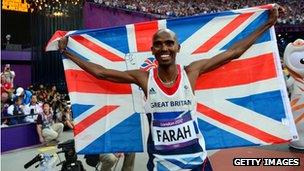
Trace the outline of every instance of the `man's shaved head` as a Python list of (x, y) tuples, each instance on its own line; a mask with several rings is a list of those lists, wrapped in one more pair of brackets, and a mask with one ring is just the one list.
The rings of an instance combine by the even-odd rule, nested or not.
[(158, 62), (158, 64), (160, 67), (164, 66), (166, 67), (171, 66), (175, 66), (175, 61), (176, 55), (179, 51), (180, 50), (180, 46), (178, 43), (176, 35), (174, 32), (168, 29), (160, 29), (153, 35), (151, 51), (152, 51), (152, 53), (155, 57)]
[(175, 40), (176, 42), (177, 40), (176, 35), (172, 30), (168, 29), (159, 29), (153, 36), (152, 43), (155, 39), (156, 38), (160, 35), (164, 33), (169, 33)]

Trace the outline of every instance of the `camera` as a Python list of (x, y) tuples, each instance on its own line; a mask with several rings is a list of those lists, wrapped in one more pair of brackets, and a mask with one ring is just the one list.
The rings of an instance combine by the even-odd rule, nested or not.
[[(59, 149), (63, 149), (61, 151), (57, 152), (57, 156), (60, 153), (64, 153), (65, 159), (66, 160), (62, 161), (58, 164), (56, 166), (62, 165), (61, 170), (62, 171), (85, 171), (81, 161), (79, 160), (77, 160), (77, 155), (75, 149), (75, 143), (73, 139), (71, 139), (57, 145), (58, 150)], [(39, 162), (39, 163), (36, 167), (40, 166), (42, 167), (46, 167), (51, 166), (50, 161), (53, 156), (48, 155), (48, 154), (41, 153), (37, 155), (34, 158), (24, 165), (25, 170), (37, 162)], [(51, 169), (47, 169), (45, 170), (49, 170)]]
[(43, 154), (39, 154), (34, 157), (34, 158), (24, 165), (24, 168), (27, 169), (28, 168), (37, 162), (41, 162), (44, 158), (44, 155)]
[(60, 152), (64, 153), (66, 160), (67, 164), (69, 164), (77, 161), (77, 157), (76, 152), (74, 147), (75, 145), (74, 140), (70, 139), (72, 140), (68, 140), (62, 143), (58, 144), (57, 148), (63, 150)]
[(59, 163), (57, 166), (62, 164), (62, 166), (61, 171), (85, 171), (84, 167), (83, 166), (81, 161), (77, 160), (77, 155), (75, 149), (75, 143), (73, 139), (71, 139), (59, 144), (58, 144), (57, 148), (60, 149), (62, 149), (62, 151), (57, 152), (57, 154), (62, 153), (64, 153), (65, 157), (66, 160)]
[(34, 109), (31, 109), (30, 112), (31, 115), (34, 115)]

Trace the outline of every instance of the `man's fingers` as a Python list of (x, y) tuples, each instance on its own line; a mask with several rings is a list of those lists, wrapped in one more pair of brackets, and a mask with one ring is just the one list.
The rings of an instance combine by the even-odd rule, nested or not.
[(67, 47), (68, 37), (64, 37), (60, 39), (59, 38), (58, 44), (59, 50), (63, 50)]
[(279, 6), (278, 11), (280, 12), (284, 12), (285, 13), (286, 12), (285, 8), (284, 8), (281, 6)]
[(278, 10), (279, 13), (281, 13), (285, 14), (286, 13), (286, 9), (278, 4), (276, 4), (275, 3), (274, 8)]

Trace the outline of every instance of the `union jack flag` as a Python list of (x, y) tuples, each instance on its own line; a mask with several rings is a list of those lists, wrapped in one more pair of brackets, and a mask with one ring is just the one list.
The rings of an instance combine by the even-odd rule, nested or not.
[[(197, 111), (199, 126), (206, 140), (207, 149), (217, 149), (233, 147), (269, 144), (286, 142), (297, 137), (293, 121), (280, 64), (273, 27), (262, 35), (249, 50), (244, 53), (240, 58), (199, 77), (195, 91), (198, 102)], [(111, 69), (122, 70), (137, 69), (141, 68), (147, 70), (157, 65), (150, 51), (152, 36), (158, 29), (167, 28), (175, 32), (182, 49), (177, 57), (177, 64), (187, 65), (194, 61), (205, 58), (209, 58), (228, 49), (235, 42), (247, 36), (268, 19), (268, 10), (272, 7), (270, 5), (256, 7), (219, 13), (175, 19), (162, 20), (132, 24), (120, 27), (106, 29), (88, 30), (55, 33), (45, 50), (55, 50), (58, 38), (69, 34), (68, 50), (81, 58), (101, 65)], [(63, 59), (68, 90), (71, 100), (75, 123), (74, 134), (77, 152), (83, 154), (109, 152), (130, 152), (143, 151), (145, 142), (145, 131), (147, 126), (143, 116), (139, 114), (143, 112), (142, 94), (136, 85), (120, 84), (99, 80), (85, 72), (68, 59)]]
[(157, 61), (154, 57), (149, 57), (149, 59), (148, 57), (140, 67), (140, 69), (147, 71), (148, 71), (153, 68), (156, 68), (158, 64)]

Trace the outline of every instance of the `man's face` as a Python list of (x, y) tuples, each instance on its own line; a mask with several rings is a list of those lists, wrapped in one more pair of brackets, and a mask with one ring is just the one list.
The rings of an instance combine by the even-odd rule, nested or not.
[(8, 71), (10, 70), (10, 66), (11, 65), (7, 64), (5, 65), (5, 69), (3, 70)]
[(48, 105), (47, 103), (43, 105), (43, 109), (44, 113), (49, 113), (50, 109), (49, 103)]
[(24, 94), (25, 92), (24, 91), (17, 97), (24, 98)]
[(18, 98), (16, 101), (17, 106), (18, 105), (21, 105), (23, 100), (21, 99), (23, 98)]
[(33, 95), (31, 99), (31, 101), (33, 104), (37, 103), (37, 96)]
[(57, 90), (56, 86), (52, 86), (52, 90), (55, 91)]
[(168, 66), (174, 64), (175, 64), (175, 62), (176, 54), (179, 52), (180, 48), (179, 44), (178, 44), (175, 36), (174, 33), (169, 31), (163, 30), (163, 31), (156, 33), (153, 38), (153, 44), (151, 48), (152, 52), (152, 53), (156, 58), (157, 61), (160, 66)]

